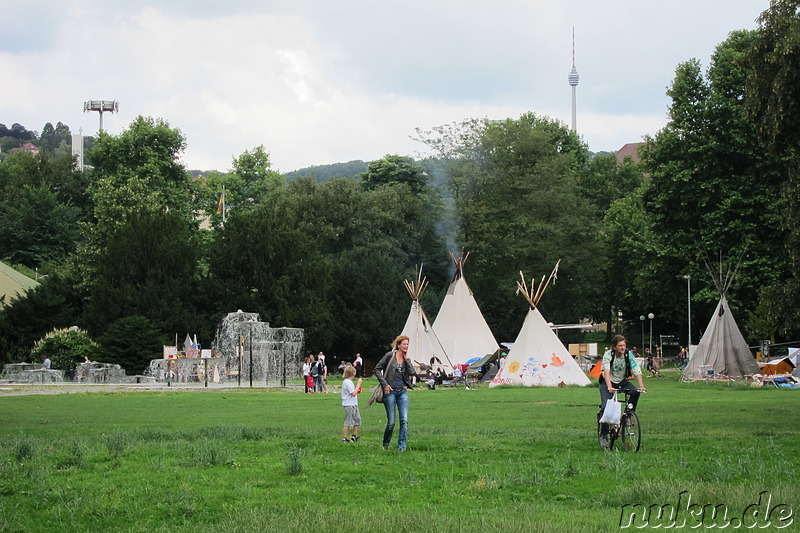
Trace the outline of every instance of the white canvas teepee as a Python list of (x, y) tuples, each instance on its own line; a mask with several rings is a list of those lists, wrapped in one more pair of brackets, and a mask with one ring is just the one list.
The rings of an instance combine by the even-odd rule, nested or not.
[(520, 332), (502, 366), (492, 380), (490, 387), (501, 385), (547, 386), (572, 385), (590, 385), (589, 379), (546, 322), (537, 307), (551, 279), (555, 277), (558, 267), (557, 263), (546, 283), (544, 277), (535, 293), (533, 282), (529, 291), (523, 277), (522, 282), (518, 282), (518, 288), (525, 296), (531, 306)]
[(412, 305), (406, 322), (401, 334), (409, 337), (409, 348), (408, 355), (420, 368), (432, 367), (436, 371), (450, 364), (445, 351), (435, 333), (420, 303), (422, 295), (427, 287), (428, 281), (421, 276), (421, 267), (417, 272), (416, 279), (412, 281), (404, 280), (404, 284), (412, 299)]
[(735, 379), (760, 372), (759, 367), (738, 327), (725, 296), (733, 281), (738, 265), (733, 270), (729, 269), (724, 279), (713, 274), (708, 259), (704, 256), (707, 267), (720, 294), (720, 299), (713, 315), (699, 343), (693, 352), (690, 360), (681, 376), (682, 382), (718, 376)]
[(500, 348), (483, 316), (472, 293), (463, 276), (463, 267), (469, 255), (462, 252), (457, 259), (454, 254), (450, 254), (455, 267), (455, 274), (446, 294), (439, 312), (433, 324), (433, 328), (453, 364), (463, 364), (471, 359), (493, 353)]

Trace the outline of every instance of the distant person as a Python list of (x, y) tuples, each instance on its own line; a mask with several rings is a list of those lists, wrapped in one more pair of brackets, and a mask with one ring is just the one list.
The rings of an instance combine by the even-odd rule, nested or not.
[(364, 377), (363, 376), (363, 360), (360, 354), (361, 353), (357, 353), (355, 357), (355, 359), (353, 365), (356, 371), (356, 376), (360, 378)]
[(322, 362), (318, 360), (319, 355), (311, 362), (311, 368), (310, 373), (313, 379), (313, 392), (318, 393), (323, 392), (323, 380), (324, 366)]
[[(612, 398), (614, 392), (621, 390), (628, 390), (634, 392), (630, 395), (629, 400), (635, 411), (641, 391), (646, 392), (643, 382), (641, 369), (636, 361), (632, 351), (627, 350), (625, 336), (617, 335), (612, 338), (612, 348), (603, 355), (602, 364), (602, 373), (599, 386), (601, 401), (601, 413), (605, 408), (608, 399)], [(608, 448), (609, 424), (602, 423), (600, 431), (600, 443), (603, 448)], [(631, 384), (627, 378), (631, 375), (635, 376), (638, 383), (638, 389)]]
[(51, 359), (50, 361), (49, 357), (45, 357), (44, 361), (43, 362), (45, 369), (51, 369)]
[(310, 355), (306, 357), (302, 366), (302, 374), (304, 383), (305, 393), (313, 393), (313, 379), (310, 372), (313, 357), (314, 356)]
[(677, 358), (680, 370), (684, 370), (688, 363), (688, 354), (687, 349), (681, 346)]
[[(355, 385), (352, 380), (356, 373), (354, 366), (349, 365), (344, 370), (344, 378), (341, 389), (342, 405), (344, 409), (345, 415), (342, 432), (342, 443), (357, 442), (361, 439), (358, 434), (359, 428), (362, 422), (358, 404), (358, 400), (357, 395), (362, 392), (362, 379), (359, 379)], [(352, 437), (350, 437), (350, 431), (352, 428)]]
[(342, 374), (345, 372), (344, 371), (348, 365), (347, 364), (344, 360), (342, 360), (337, 368), (337, 372)]
[(327, 393), (327, 382), (326, 384), (327, 372), (326, 357), (321, 350), (317, 356), (317, 361), (320, 367), (319, 370), (319, 392)]
[(396, 337), (392, 344), (393, 349), (386, 353), (375, 367), (375, 375), (384, 391), (383, 402), (387, 416), (387, 424), (384, 431), (383, 442), (384, 449), (388, 451), (395, 425), (396, 416), (395, 409), (399, 412), (400, 426), (397, 447), (398, 451), (406, 451), (407, 445), (408, 419), (409, 402), (407, 391), (412, 389), (416, 373), (412, 361), (408, 356), (409, 340), (407, 336), (400, 335)]

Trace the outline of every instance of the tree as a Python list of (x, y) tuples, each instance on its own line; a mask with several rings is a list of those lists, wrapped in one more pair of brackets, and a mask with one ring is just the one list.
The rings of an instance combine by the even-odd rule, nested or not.
[(528, 113), (515, 120), (495, 121), (470, 121), (459, 127), (435, 131), (445, 136), (424, 141), (451, 159), (445, 171), (458, 173), (450, 180), (457, 188), (456, 207), (461, 224), (460, 243), (471, 255), (467, 265), (469, 283), (497, 338), (509, 339), (515, 336), (525, 309), (524, 300), (515, 297), (513, 290), (521, 269), (528, 276), (550, 271), (558, 260), (562, 259), (557, 283), (549, 289), (543, 311), (550, 321), (574, 321), (584, 317), (600, 315), (598, 258), (603, 256), (599, 238), (599, 223), (588, 201), (579, 194), (578, 176), (588, 161), (588, 151), (577, 135), (559, 122)]
[(618, 162), (615, 154), (597, 154), (590, 160), (586, 169), (578, 173), (578, 185), (583, 196), (593, 203), (598, 218), (601, 219), (614, 201), (627, 197), (643, 185), (644, 179), (640, 165), (627, 156), (623, 162)]
[(201, 251), (197, 246), (195, 231), (182, 215), (173, 211), (165, 212), (153, 207), (140, 205), (135, 217), (129, 217), (111, 231), (104, 247), (98, 251), (91, 266), (92, 275), (86, 286), (90, 295), (85, 310), (85, 320), (91, 332), (101, 333), (117, 320), (132, 315), (140, 315), (159, 325), (165, 332), (187, 330), (194, 324), (194, 311), (198, 263)]
[(37, 267), (46, 262), (60, 263), (64, 261), (69, 254), (75, 251), (80, 237), (78, 222), (81, 213), (79, 208), (69, 205), (60, 203), (56, 195), (44, 187), (36, 188), (27, 186), (19, 190), (15, 200), (0, 204), (0, 256), (9, 262), (22, 264), (31, 268)]
[[(415, 195), (406, 184), (385, 185), (368, 191), (353, 179), (333, 179), (321, 185), (308, 178), (300, 178), (272, 191), (250, 210), (233, 212), (212, 247), (209, 284), (215, 289), (210, 298), (220, 303), (220, 310), (243, 309), (256, 312), (273, 325), (305, 328), (307, 345), (328, 352), (351, 355), (356, 350), (373, 357), (385, 350), (385, 346), (398, 331), (407, 312), (408, 301), (401, 282), (416, 263), (435, 264), (445, 258), (443, 246), (435, 247), (436, 235), (426, 223), (429, 212), (425, 199)], [(443, 268), (438, 275), (444, 278)]]
[(764, 298), (773, 304), (770, 308), (771, 321), (779, 324), (779, 330), (793, 339), (800, 331), (800, 243), (800, 135), (800, 75), (796, 66), (800, 63), (800, 3), (796, 0), (771, 0), (770, 7), (760, 15), (756, 37), (747, 55), (746, 111), (753, 122), (760, 139), (770, 152), (783, 158), (786, 178), (783, 191), (787, 202), (784, 223), (787, 232), (786, 249), (792, 263), (791, 274), (765, 290)]
[(706, 301), (709, 314), (718, 297), (699, 258), (703, 252), (716, 257), (718, 251), (724, 251), (726, 257), (745, 256), (730, 297), (732, 307), (757, 301), (761, 287), (774, 283), (787, 268), (782, 250), (785, 235), (780, 222), (785, 209), (785, 201), (779, 192), (782, 179), (781, 164), (760, 147), (753, 127), (744, 115), (744, 93), (747, 76), (745, 57), (755, 38), (754, 32), (736, 31), (717, 47), (706, 75), (702, 73), (699, 61), (691, 60), (680, 64), (668, 93), (672, 99), (667, 126), (650, 139), (643, 151), (643, 163), (650, 176), (650, 185), (644, 195), (645, 210), (652, 221), (653, 238), (656, 244), (647, 256), (640, 258), (642, 263), (660, 265), (661, 273), (647, 282), (644, 294), (661, 295), (662, 301), (653, 299), (649, 302), (660, 309), (660, 315), (677, 320), (683, 313), (685, 304), (681, 295), (684, 274), (691, 274), (700, 295), (695, 298)]
[(239, 156), (233, 159), (233, 167), (229, 172), (223, 173), (212, 171), (192, 181), (192, 191), (195, 205), (202, 206), (201, 210), (217, 225), (222, 222), (222, 214), (219, 210), (219, 201), (224, 190), (225, 197), (224, 202), (226, 214), (231, 211), (238, 211), (250, 209), (268, 193), (272, 190), (280, 188), (285, 184), (285, 177), (271, 169), (271, 164), (268, 153), (263, 146), (259, 146), (252, 150), (247, 150)]
[(770, 7), (758, 17), (759, 28), (747, 56), (748, 77), (746, 90), (748, 115), (754, 123), (757, 131), (765, 143), (778, 152), (796, 151), (800, 143), (800, 73), (796, 67), (800, 62), (800, 2), (796, 0), (770, 0)]
[(17, 362), (29, 360), (30, 351), (36, 341), (55, 328), (64, 328), (79, 324), (79, 316), (84, 296), (74, 289), (75, 280), (61, 273), (54, 273), (47, 278), (37, 287), (28, 291), (24, 297), (11, 300), (0, 311), (0, 363), (9, 362)]
[(190, 210), (189, 177), (179, 158), (186, 145), (185, 138), (180, 130), (171, 128), (165, 120), (139, 116), (117, 137), (101, 132), (91, 151), (87, 152), (87, 160), (94, 168), (93, 173), (95, 180), (109, 180), (113, 186), (118, 187), (133, 179), (137, 179), (146, 183), (148, 189), (156, 193), (160, 204), (186, 212)]
[(97, 358), (105, 363), (118, 364), (128, 372), (136, 374), (141, 374), (148, 369), (151, 360), (160, 358), (163, 344), (164, 336), (149, 319), (141, 316), (134, 315), (121, 318), (110, 325), (103, 334), (98, 337)]
[(131, 315), (143, 316), (167, 331), (193, 330), (197, 323), (196, 296), (202, 250), (195, 210), (190, 201), (190, 181), (178, 158), (184, 144), (181, 131), (172, 129), (163, 121), (138, 117), (127, 131), (116, 137), (102, 133), (91, 155), (94, 179), (90, 192), (94, 208), (92, 223), (84, 226), (85, 242), (80, 246), (74, 262), (81, 275), (80, 288), (88, 294), (83, 318), (92, 334), (100, 334), (116, 320)]
[(49, 121), (43, 128), (39, 138), (40, 149), (55, 153), (63, 146), (71, 146), (71, 134), (69, 127), (60, 122), (54, 127)]
[(427, 178), (423, 169), (410, 158), (396, 155), (387, 155), (381, 159), (368, 163), (367, 172), (361, 177), (366, 188), (374, 189), (382, 185), (395, 184), (406, 184), (415, 194), (424, 194), (427, 190)]

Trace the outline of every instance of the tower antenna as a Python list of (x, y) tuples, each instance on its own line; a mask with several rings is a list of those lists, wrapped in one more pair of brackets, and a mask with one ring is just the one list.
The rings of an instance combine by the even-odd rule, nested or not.
[(84, 112), (95, 111), (99, 111), (99, 131), (103, 131), (103, 112), (118, 112), (119, 102), (106, 100), (91, 100), (84, 103)]
[(576, 89), (579, 82), (579, 77), (575, 63), (575, 35), (574, 28), (573, 26), (572, 35), (572, 68), (568, 77), (569, 84), (572, 88), (571, 117), (571, 131), (577, 131), (576, 120)]

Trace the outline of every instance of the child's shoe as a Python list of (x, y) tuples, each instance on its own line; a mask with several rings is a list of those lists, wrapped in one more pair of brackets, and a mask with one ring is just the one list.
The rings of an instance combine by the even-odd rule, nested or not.
[(343, 443), (349, 443), (350, 441), (350, 439), (346, 438), (343, 437), (342, 440)]
[(351, 438), (351, 442), (358, 442), (360, 439), (361, 438), (357, 435), (353, 435)]

